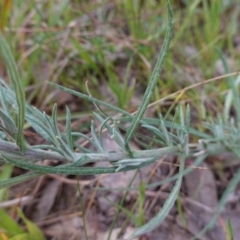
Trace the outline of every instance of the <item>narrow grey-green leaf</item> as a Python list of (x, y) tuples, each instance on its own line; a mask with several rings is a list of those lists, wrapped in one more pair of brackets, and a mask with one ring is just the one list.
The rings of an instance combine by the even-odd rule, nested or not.
[(103, 140), (103, 136), (102, 133), (103, 135), (103, 130), (105, 126), (105, 125), (109, 120), (111, 118), (107, 117), (103, 123), (102, 121), (99, 132), (99, 137), (101, 144), (102, 148), (103, 147), (105, 153), (106, 151), (106, 150), (104, 146)]
[(0, 109), (0, 118), (2, 121), (4, 125), (11, 137), (13, 137), (13, 139), (15, 139), (17, 134), (17, 129), (13, 120), (4, 112)]
[(119, 132), (117, 132), (117, 130), (111, 127), (107, 122), (107, 121), (102, 118), (98, 113), (95, 112), (93, 113), (96, 118), (105, 126), (115, 141), (119, 146), (122, 149), (124, 149), (124, 143), (122, 138)]
[(32, 164), (22, 160), (23, 161), (15, 160), (4, 155), (5, 156), (3, 156), (6, 161), (14, 165), (24, 169), (31, 170), (35, 171), (39, 173), (45, 173), (62, 174), (81, 175), (90, 175), (97, 174), (114, 173), (116, 169), (115, 167), (111, 167), (107, 168), (101, 167), (96, 168), (92, 167), (78, 167), (80, 168), (65, 166), (63, 168), (63, 165), (56, 167), (47, 166), (43, 166)]
[(57, 142), (58, 140), (59, 148), (58, 148), (60, 152), (61, 150), (62, 155), (66, 157), (68, 159), (72, 161), (75, 161), (76, 159), (75, 153), (71, 150), (65, 141), (60, 137), (56, 136)]
[(183, 106), (180, 106), (180, 113), (179, 111), (180, 115), (179, 114), (180, 118), (180, 123), (182, 127), (183, 130), (185, 127), (185, 121), (184, 117)]
[[(52, 111), (52, 121), (51, 121), (53, 124), (53, 128), (54, 126), (53, 130), (55, 134), (55, 136), (59, 136), (60, 138), (60, 132), (58, 127), (57, 116), (57, 104), (54, 104)], [(49, 116), (48, 119), (50, 119)]]
[(58, 141), (57, 137), (61, 138), (60, 133), (56, 124), (54, 124), (53, 119), (47, 115), (45, 114), (47, 113), (43, 113), (46, 120), (46, 124), (49, 134), (51, 134), (52, 142), (56, 147), (60, 149), (59, 141)]
[(0, 184), (0, 189), (7, 188), (9, 188), (10, 187), (26, 181), (30, 180), (39, 176), (43, 174), (41, 173), (27, 173), (29, 174), (20, 175), (22, 176), (15, 177), (5, 180), (1, 181)]
[(179, 191), (181, 186), (183, 175), (185, 159), (185, 155), (183, 153), (180, 157), (180, 165), (178, 178), (174, 187), (168, 198), (164, 204), (163, 207), (157, 215), (153, 218), (146, 224), (139, 228), (131, 235), (131, 239), (143, 234), (147, 233), (153, 230), (160, 225), (167, 216), (169, 213), (169, 212), (173, 206), (178, 196)]
[(46, 124), (46, 121), (45, 114), (39, 110), (35, 107), (28, 105), (27, 106), (27, 110), (28, 110), (26, 115), (34, 116), (39, 119), (39, 121), (43, 123), (44, 124)]
[(6, 64), (15, 92), (18, 106), (17, 125), (18, 132), (17, 133), (16, 142), (22, 152), (26, 147), (26, 144), (23, 133), (23, 130), (25, 118), (25, 96), (22, 84), (17, 67), (17, 66), (12, 53), (9, 46), (3, 36), (1, 32), (0, 33), (0, 53), (4, 60)]
[(9, 108), (7, 105), (7, 103), (4, 92), (3, 91), (3, 87), (0, 83), (0, 100), (3, 110), (8, 117), (11, 118), (11, 116)]
[[(134, 118), (130, 113), (112, 105), (105, 102), (99, 100), (93, 97), (89, 97), (88, 95), (69, 89), (54, 83), (49, 82), (49, 84), (57, 88), (69, 93), (86, 100), (91, 102), (95, 102), (112, 110), (127, 116), (128, 117), (121, 117), (121, 121), (126, 122), (132, 121), (133, 117)], [(190, 128), (190, 133), (195, 135), (201, 138), (208, 138), (211, 136), (208, 134), (204, 133), (192, 128)], [(145, 123), (154, 124), (158, 124), (159, 120), (158, 119), (144, 118), (141, 121), (142, 124), (147, 124)], [(172, 125), (172, 122), (166, 121), (164, 121), (166, 126), (169, 127), (173, 126)], [(181, 127), (180, 125), (176, 123), (176, 125), (175, 123), (176, 129)], [(27, 105), (30, 107), (32, 106)]]
[(104, 149), (102, 145), (100, 144), (102, 144), (99, 139), (97, 135), (95, 130), (94, 123), (95, 122), (91, 121), (91, 134), (96, 147), (97, 147), (98, 151), (103, 152), (104, 152)]
[(109, 116), (108, 118), (104, 120), (102, 117), (102, 116), (95, 112), (93, 112), (94, 116), (102, 123), (100, 124), (104, 124), (104, 125), (112, 136), (113, 132), (113, 130), (111, 126), (106, 122), (109, 122), (105, 120), (110, 120)]
[(72, 136), (81, 137), (85, 139), (87, 140), (85, 141), (87, 141), (92, 144), (92, 145), (96, 147), (94, 141), (93, 143), (92, 139), (85, 135), (79, 132), (74, 132), (73, 131)]
[(89, 149), (83, 147), (76, 143), (74, 143), (75, 148), (76, 148), (82, 152), (85, 153), (93, 153), (93, 151)]
[[(32, 170), (39, 173), (46, 173), (61, 174), (82, 175), (107, 174), (105, 173), (115, 173), (116, 169), (116, 167), (81, 167), (75, 168), (77, 167), (72, 167), (68, 164), (63, 167), (63, 165), (55, 167), (47, 166), (42, 166), (33, 164), (26, 161), (22, 159), (20, 160), (15, 160), (7, 156), (2, 154), (3, 158), (8, 162), (23, 169)], [(123, 171), (128, 171), (136, 169), (140, 168), (139, 167), (139, 166), (130, 166), (120, 170), (120, 172)], [(149, 165), (152, 161), (148, 161), (140, 165), (141, 168), (142, 167)]]
[(172, 143), (169, 136), (167, 129), (164, 123), (162, 115), (160, 113), (160, 123), (161, 129), (164, 135), (165, 141), (166, 141), (168, 146), (172, 145)]
[[(191, 134), (200, 138), (208, 139), (211, 138), (211, 135), (200, 131), (193, 128), (190, 128), (189, 131)], [(157, 118), (143, 118), (141, 121), (142, 124), (157, 125), (159, 125), (159, 119)], [(175, 128), (172, 130), (182, 129), (182, 128), (176, 121), (174, 125), (172, 121), (168, 121), (164, 120), (165, 125), (170, 128), (173, 127)], [(122, 123), (127, 122), (128, 122), (132, 121), (133, 117), (134, 116), (129, 116), (127, 117), (122, 117), (119, 119)], [(124, 129), (124, 126), (121, 126), (122, 129)]]
[(50, 135), (50, 130), (46, 127), (47, 126), (35, 117), (32, 115), (27, 115), (26, 118), (29, 123), (37, 133), (41, 135), (44, 139), (50, 143), (54, 144), (53, 143), (54, 141), (51, 134)]
[(69, 147), (72, 151), (74, 150), (74, 146), (72, 137), (71, 124), (71, 114), (70, 110), (66, 105), (66, 135), (67, 143)]
[(125, 145), (126, 147), (130, 152), (129, 145), (128, 145), (143, 115), (147, 108), (159, 78), (160, 74), (162, 70), (165, 57), (169, 49), (171, 39), (173, 31), (172, 12), (169, 0), (167, 0), (168, 18), (168, 24), (166, 36), (164, 40), (163, 46), (161, 50), (160, 54), (154, 69), (147, 88), (143, 97), (142, 103), (141, 104), (138, 109), (136, 114), (128, 130), (127, 131), (125, 139)]
[[(98, 109), (107, 119), (108, 116), (95, 101), (93, 101), (93, 103), (97, 110)], [(86, 85), (86, 89), (89, 95), (89, 97), (93, 98), (92, 97), (92, 96), (88, 87), (88, 83), (86, 81), (85, 87)]]
[[(176, 120), (179, 113), (179, 108), (178, 106), (175, 110), (175, 113), (171, 123), (170, 130), (170, 131), (173, 135), (173, 132), (175, 128)], [(168, 122), (164, 121), (165, 125), (168, 126)]]
[(47, 150), (58, 151), (58, 149), (51, 145), (35, 145), (30, 147), (32, 148), (30, 149), (42, 149)]
[(49, 84), (55, 87), (71, 94), (81, 98), (89, 101), (106, 107), (114, 111), (121, 113), (130, 117), (132, 117), (132, 115), (126, 111), (123, 110), (105, 102), (99, 100), (91, 96), (89, 96), (85, 94), (69, 89), (54, 83), (50, 82), (49, 83)]
[(124, 139), (123, 139), (118, 127), (117, 121), (114, 120), (114, 125), (112, 137), (118, 144), (121, 149), (124, 150), (125, 150), (125, 148)]
[(1, 124), (0, 125), (0, 128), (1, 132), (0, 130), (1, 135), (0, 139), (4, 139), (6, 135), (6, 134), (10, 136), (11, 136), (11, 133), (7, 131), (9, 130), (5, 128), (6, 127)]

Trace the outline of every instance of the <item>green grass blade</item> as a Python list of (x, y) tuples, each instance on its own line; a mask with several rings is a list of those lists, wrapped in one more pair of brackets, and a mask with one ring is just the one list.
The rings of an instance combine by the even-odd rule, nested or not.
[(130, 151), (128, 144), (132, 137), (143, 115), (147, 108), (154, 91), (154, 90), (159, 79), (159, 76), (162, 70), (165, 57), (169, 49), (171, 39), (173, 32), (172, 12), (170, 3), (171, 2), (167, 1), (168, 17), (168, 25), (167, 32), (159, 57), (152, 74), (150, 81), (143, 97), (142, 103), (138, 109), (136, 114), (126, 134), (125, 140), (125, 144), (126, 148)]
[(140, 225), (140, 222), (138, 217), (136, 217), (134, 213), (133, 213), (129, 210), (125, 208), (121, 205), (116, 203), (105, 196), (104, 197), (107, 201), (113, 205), (119, 210), (125, 213), (134, 223), (135, 224), (138, 226)]
[(145, 183), (141, 180), (140, 184), (139, 185), (139, 193), (138, 200), (137, 200), (139, 205), (138, 208), (138, 218), (141, 225), (142, 226), (145, 222), (144, 206), (145, 198), (146, 200), (145, 189), (146, 191), (145, 187)]
[(232, 224), (230, 219), (228, 219), (227, 224), (227, 239), (225, 240), (233, 240), (234, 238), (234, 236)]
[[(11, 176), (13, 169), (13, 165), (9, 164), (5, 164), (2, 168), (1, 172), (0, 173), (0, 183), (5, 180), (9, 179)], [(0, 192), (0, 202), (4, 201), (5, 199), (6, 201), (5, 197), (7, 190), (8, 189), (1, 189)]]
[[(3, 231), (7, 233), (9, 237), (12, 237), (18, 234), (24, 233), (24, 232), (21, 228), (12, 217), (9, 216), (4, 209), (0, 209), (0, 226), (1, 232)], [(2, 237), (1, 239), (3, 239)]]
[(39, 229), (37, 225), (36, 225), (31, 221), (27, 219), (20, 208), (18, 208), (18, 214), (23, 221), (25, 223), (29, 234), (29, 238), (33, 240), (46, 240), (43, 234), (40, 229)]

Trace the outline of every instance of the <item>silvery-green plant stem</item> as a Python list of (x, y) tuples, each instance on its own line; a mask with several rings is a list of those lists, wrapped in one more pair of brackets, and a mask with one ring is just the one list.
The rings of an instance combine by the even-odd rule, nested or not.
[(29, 148), (24, 151), (24, 153), (22, 153), (17, 145), (8, 141), (0, 140), (0, 152), (2, 152), (13, 157), (18, 159), (23, 158), (30, 160), (32, 160), (32, 162), (36, 162), (40, 160), (47, 159), (55, 159), (61, 161), (67, 160), (63, 156), (56, 152), (47, 151), (39, 149), (33, 149)]
[[(0, 140), (0, 150), (3, 154), (16, 159), (27, 159), (33, 163), (45, 159), (62, 161), (74, 162), (75, 160), (71, 158), (67, 158), (55, 151), (51, 151), (33, 148), (29, 147), (22, 153), (19, 148), (15, 143), (7, 142), (9, 141)], [(108, 153), (75, 153), (78, 160), (79, 159), (84, 157), (86, 159), (79, 165), (83, 165), (91, 162), (93, 163), (102, 161), (111, 162), (119, 161), (124, 159), (128, 159), (129, 157), (127, 152), (112, 152)], [(169, 147), (147, 150), (133, 151), (133, 159), (144, 158), (148, 159), (151, 158), (155, 158), (160, 157), (164, 155), (177, 155), (181, 154), (181, 146), (169, 146)], [(221, 152), (226, 151), (224, 147), (220, 144), (213, 143), (213, 145), (209, 144), (205, 150), (204, 154), (214, 154)], [(191, 156), (194, 153), (190, 153)]]
[[(16, 159), (27, 159), (31, 161), (31, 162), (35, 162), (46, 159), (52, 160), (67, 161), (74, 162), (74, 159), (68, 159), (57, 152), (52, 151), (48, 151), (40, 149), (34, 149), (30, 147), (23, 153), (22, 153), (17, 145), (13, 143), (2, 140), (0, 140), (0, 152), (6, 155)], [(128, 158), (128, 154), (121, 152), (117, 153), (112, 153), (76, 153), (77, 158), (79, 159), (83, 157), (86, 159), (82, 164), (85, 164), (91, 162), (105, 161), (109, 162), (113, 162)], [(160, 157), (167, 154), (179, 154), (181, 150), (179, 146), (171, 146), (173, 147), (168, 147), (150, 150), (134, 151), (133, 154), (134, 158), (143, 158), (156, 157)]]

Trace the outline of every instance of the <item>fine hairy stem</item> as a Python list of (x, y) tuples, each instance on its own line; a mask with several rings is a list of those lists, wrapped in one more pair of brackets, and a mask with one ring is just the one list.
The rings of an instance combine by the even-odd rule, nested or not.
[[(14, 143), (6, 141), (0, 139), (0, 150), (2, 154), (12, 158), (19, 159), (25, 159), (31, 161), (32, 163), (47, 159), (50, 160), (57, 160), (62, 162), (66, 162), (66, 161), (74, 163), (74, 159), (68, 158), (55, 151), (44, 150), (40, 149), (36, 149), (29, 146), (24, 152), (21, 152), (18, 146)], [(102, 162), (113, 162), (120, 161), (125, 159), (129, 160), (128, 152), (110, 152), (108, 153), (75, 153), (78, 160), (81, 159), (78, 164), (79, 167), (87, 163)], [(156, 149), (136, 151), (133, 151), (133, 156), (132, 160), (137, 159), (146, 159), (146, 162), (150, 158), (154, 158), (158, 159), (164, 155), (179, 155), (182, 151), (180, 146), (170, 146)], [(199, 151), (200, 154), (206, 154), (210, 155), (217, 152), (225, 152), (225, 149), (222, 144), (215, 144), (213, 149), (209, 148), (204, 150)], [(188, 157), (194, 155), (198, 155), (198, 152), (190, 152)]]
[[(23, 152), (21, 152), (19, 148), (16, 144), (2, 140), (0, 140), (0, 151), (5, 155), (13, 158), (30, 160), (32, 163), (42, 160), (46, 159), (50, 160), (67, 161), (74, 162), (74, 159), (68, 158), (68, 159), (63, 156), (57, 152), (39, 149), (35, 149), (30, 147)], [(93, 162), (104, 162), (102, 161), (110, 162), (114, 162), (128, 158), (128, 153), (124, 153), (120, 152), (119, 153), (113, 152), (108, 153), (76, 153), (77, 159), (85, 158), (82, 162), (80, 161), (80, 165)], [(150, 150), (134, 151), (133, 153), (135, 158), (153, 158), (160, 157), (167, 154), (177, 154), (180, 152), (180, 148), (177, 146), (171, 146), (173, 147), (168, 147)]]

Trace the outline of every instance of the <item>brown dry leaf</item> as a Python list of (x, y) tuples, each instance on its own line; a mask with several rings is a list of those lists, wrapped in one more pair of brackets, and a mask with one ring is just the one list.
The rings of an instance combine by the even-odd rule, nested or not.
[(40, 221), (44, 219), (48, 214), (52, 207), (55, 201), (61, 182), (57, 180), (54, 180), (47, 184), (43, 191), (38, 203), (37, 207), (37, 211), (35, 212), (34, 217), (35, 221)]
[[(192, 236), (185, 230), (184, 229), (180, 229), (179, 226), (175, 225), (174, 224), (169, 232), (169, 238), (167, 239), (178, 240), (186, 240), (191, 239)], [(155, 239), (157, 240), (157, 238)]]
[[(211, 220), (214, 211), (217, 206), (218, 201), (217, 198), (217, 193), (214, 176), (211, 170), (205, 170), (195, 169), (189, 174), (185, 177), (185, 181), (187, 189), (187, 193), (189, 197), (207, 207), (207, 208), (200, 207), (194, 204), (188, 204), (186, 205), (188, 209), (191, 213), (186, 216), (187, 224), (187, 228), (191, 233), (196, 234)], [(216, 223), (214, 229), (208, 232), (199, 239), (208, 240), (214, 240), (216, 239), (221, 240), (225, 240), (225, 236), (219, 223)], [(201, 166), (208, 169), (206, 164), (204, 164)], [(208, 208), (210, 211), (205, 210)]]
[[(62, 240), (69, 239), (84, 239), (83, 222), (82, 217), (66, 218), (63, 216), (61, 220), (58, 222), (47, 226), (47, 229), (44, 231), (46, 235), (54, 237), (54, 239)], [(72, 238), (72, 236), (77, 236), (76, 238)]]
[[(112, 231), (110, 240), (119, 240), (126, 239), (132, 234), (135, 229), (130, 227), (128, 227), (125, 232), (125, 233), (122, 237), (118, 237), (118, 235), (121, 231), (121, 228), (116, 228), (112, 230), (114, 231)], [(98, 234), (98, 236), (96, 240), (101, 240), (108, 239), (109, 232), (106, 232)], [(140, 238), (135, 238), (132, 240), (137, 240)]]
[(225, 225), (226, 229), (227, 228), (227, 224), (228, 218), (231, 222), (231, 223), (233, 230), (233, 236), (236, 238), (233, 238), (237, 240), (237, 237), (240, 232), (240, 220), (239, 215), (240, 217), (240, 211), (231, 210), (233, 211), (229, 211), (225, 213), (221, 214), (221, 217), (223, 217)]

